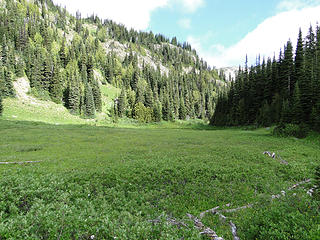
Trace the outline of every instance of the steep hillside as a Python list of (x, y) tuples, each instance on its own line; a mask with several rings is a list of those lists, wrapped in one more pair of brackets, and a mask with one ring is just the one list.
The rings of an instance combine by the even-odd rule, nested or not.
[[(50, 100), (67, 108), (72, 114), (88, 118), (95, 118), (100, 112), (109, 117), (125, 117), (134, 118), (142, 122), (193, 118), (208, 119), (212, 116), (217, 92), (226, 86), (224, 79), (220, 79), (217, 71), (208, 67), (206, 62), (199, 58), (197, 54), (188, 43), (179, 43), (176, 38), (169, 39), (159, 33), (155, 35), (151, 32), (138, 32), (108, 20), (102, 20), (95, 16), (83, 20), (79, 14), (73, 16), (68, 13), (66, 9), (54, 5), (51, 0), (18, 1), (12, 0), (0, 1), (0, 35), (1, 51), (0, 74), (0, 94), (4, 97), (14, 97), (16, 94), (13, 87), (13, 82), (18, 78), (25, 77), (30, 82), (31, 92), (36, 96), (46, 96)], [(118, 89), (111, 97), (106, 95), (106, 90), (112, 88)]]

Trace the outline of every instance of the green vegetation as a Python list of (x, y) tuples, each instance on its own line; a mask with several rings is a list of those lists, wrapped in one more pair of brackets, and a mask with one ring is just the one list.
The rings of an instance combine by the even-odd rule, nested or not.
[[(269, 59), (254, 67), (242, 69), (228, 90), (223, 73), (210, 68), (187, 43), (180, 44), (174, 36), (171, 40), (162, 35), (131, 30), (109, 20), (102, 21), (95, 15), (83, 20), (78, 12), (74, 17), (50, 0), (2, 0), (0, 5), (0, 239), (205, 239), (187, 216), (187, 212), (197, 217), (202, 212), (217, 206), (222, 210), (251, 205), (238, 211), (224, 213), (228, 219), (225, 223), (217, 214), (206, 214), (201, 221), (226, 239), (232, 239), (229, 220), (236, 224), (240, 239), (319, 239), (320, 235), (320, 176), (320, 137), (308, 129), (319, 131), (320, 127), (320, 61), (320, 29), (310, 30), (304, 41), (300, 32), (294, 59), (292, 44), (288, 42), (278, 61)], [(256, 129), (257, 125), (268, 126), (281, 123), (273, 129)], [(222, 128), (222, 126), (252, 125), (245, 128)], [(265, 151), (275, 152), (274, 158), (263, 155)], [(290, 188), (294, 183), (305, 181), (295, 188)], [(208, 118), (214, 126), (207, 125)]]
[[(208, 67), (206, 62), (201, 59), (188, 43), (179, 43), (175, 37), (171, 41), (163, 35), (129, 30), (123, 26), (108, 20), (102, 20), (93, 15), (89, 18), (83, 19), (79, 13), (72, 17), (65, 9), (54, 5), (52, 0), (19, 1), (5, 0), (0, 2), (0, 94), (6, 97), (15, 96), (13, 82), (17, 78), (26, 76), (30, 80), (31, 92), (59, 104), (62, 103), (72, 114), (87, 118), (99, 117), (100, 113), (111, 111), (114, 118), (124, 117), (140, 119), (144, 122), (179, 119), (208, 119), (212, 116), (216, 91), (225, 87), (225, 83), (218, 85), (217, 81), (221, 82), (215, 69)], [(114, 98), (111, 105), (103, 102), (102, 89), (101, 85), (109, 84), (124, 91), (128, 101), (120, 106), (118, 100)], [(179, 111), (179, 102), (185, 103), (184, 111)], [(143, 117), (138, 117), (135, 113), (136, 106), (140, 111)], [(102, 109), (105, 105), (109, 109)], [(167, 112), (161, 115), (161, 111)]]
[(239, 69), (239, 73), (227, 93), (221, 92), (217, 103), (214, 115), (210, 122), (214, 125), (225, 126), (236, 126), (257, 124), (261, 126), (270, 126), (276, 124), (298, 124), (307, 125), (314, 130), (320, 131), (320, 63), (319, 59), (320, 51), (320, 29), (318, 25), (315, 30), (310, 26), (307, 36), (303, 39), (301, 29), (297, 42), (297, 47), (294, 55), (291, 41), (289, 40), (284, 48), (284, 52), (280, 52), (278, 61), (274, 56), (273, 60), (269, 59), (257, 60), (257, 65), (253, 66), (249, 69), (246, 62), (245, 69)]
[(306, 125), (287, 124), (282, 124), (274, 128), (273, 133), (273, 135), (282, 137), (286, 137), (291, 136), (299, 138), (305, 138), (308, 134), (310, 131), (309, 127)]
[[(230, 129), (220, 130), (209, 127), (188, 126), (183, 124), (178, 128), (172, 123), (174, 129), (161, 129), (151, 125), (146, 129), (95, 127), (84, 125), (47, 125), (42, 123), (10, 121), (0, 120), (0, 153), (1, 161), (43, 161), (39, 163), (20, 165), (0, 165), (0, 238), (5, 239), (51, 239), (59, 237), (63, 239), (87, 239), (94, 235), (96, 239), (181, 239), (202, 239), (198, 231), (186, 217), (186, 213), (197, 215), (203, 211), (219, 205), (223, 208), (234, 208), (254, 202), (254, 207), (226, 215), (237, 225), (240, 239), (317, 239), (320, 235), (319, 202), (307, 195), (305, 190), (298, 188), (288, 192), (284, 198), (271, 200), (271, 195), (279, 193), (295, 183), (314, 176), (315, 167), (319, 165), (319, 136), (310, 136), (302, 141), (291, 138), (275, 138), (266, 129), (254, 130)], [(229, 227), (214, 216), (207, 214), (202, 221), (226, 239), (232, 239)], [(267, 150), (274, 151), (290, 164), (286, 165), (261, 153)], [(166, 222), (168, 217), (183, 221), (190, 226), (179, 228)], [(151, 221), (159, 218), (160, 222), (155, 223)]]
[(3, 102), (1, 94), (0, 95), (0, 116), (2, 116), (3, 108)]
[(53, 124), (84, 124), (89, 121), (82, 119), (78, 116), (75, 116), (69, 113), (69, 111), (61, 105), (48, 101), (44, 101), (38, 100), (29, 102), (27, 101), (21, 101), (21, 99), (11, 98), (7, 98), (3, 100), (4, 109), (3, 114), (3, 118), (8, 120), (31, 121), (38, 121)]

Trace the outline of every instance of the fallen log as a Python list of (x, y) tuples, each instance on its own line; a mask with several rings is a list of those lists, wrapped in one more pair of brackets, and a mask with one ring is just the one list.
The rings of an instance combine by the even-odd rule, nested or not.
[(232, 209), (227, 209), (221, 210), (218, 212), (223, 212), (230, 213), (238, 211), (244, 209), (248, 208), (252, 208), (253, 206), (253, 204), (250, 204), (240, 207)]
[(187, 213), (188, 218), (194, 222), (194, 226), (199, 230), (201, 235), (204, 235), (208, 237), (212, 240), (224, 240), (223, 238), (218, 236), (215, 231), (214, 231), (210, 228), (206, 227), (201, 221), (201, 220), (196, 217), (192, 215)]
[(303, 184), (311, 182), (311, 179), (307, 179), (307, 180), (302, 181), (295, 184), (288, 188), (288, 190), (291, 190)]
[(205, 214), (211, 212), (209, 213), (215, 214), (219, 208), (219, 206), (216, 207), (211, 209), (210, 209), (200, 213), (200, 215), (199, 216), (201, 220), (205, 215)]
[(1, 165), (16, 164), (25, 164), (38, 163), (43, 161), (25, 161), (23, 162), (0, 162)]
[(274, 159), (278, 158), (281, 164), (288, 165), (289, 163), (287, 161), (283, 160), (279, 154), (277, 156), (275, 152), (272, 152), (272, 153), (268, 151), (264, 151), (266, 152), (263, 152), (263, 154), (268, 156)]
[(235, 224), (231, 221), (228, 223), (230, 224), (231, 230), (233, 237), (234, 240), (240, 240), (240, 239), (237, 235), (237, 228)]

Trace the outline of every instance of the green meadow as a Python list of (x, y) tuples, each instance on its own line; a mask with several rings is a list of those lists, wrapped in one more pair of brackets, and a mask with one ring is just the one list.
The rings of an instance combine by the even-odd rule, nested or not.
[[(303, 139), (273, 137), (268, 129), (248, 130), (239, 128), (229, 129), (218, 129), (199, 124), (173, 123), (147, 125), (133, 128), (82, 125), (59, 125), (3, 119), (0, 123), (0, 162), (42, 161), (34, 164), (0, 165), (0, 239), (206, 239), (186, 216), (187, 212), (197, 217), (203, 211), (218, 206), (223, 210), (253, 204), (253, 207), (230, 213), (224, 213), (228, 219), (225, 223), (216, 215), (206, 214), (201, 221), (225, 239), (233, 239), (228, 223), (231, 219), (238, 227), (238, 234), (241, 239), (319, 239), (320, 233), (319, 203), (305, 192), (312, 186), (312, 182), (288, 191), (289, 187), (298, 182), (314, 177), (314, 170), (320, 163), (320, 138), (316, 134)], [(289, 164), (281, 164), (280, 160), (263, 155), (263, 151), (273, 151)], [(272, 195), (281, 193), (283, 189), (287, 193), (278, 199), (271, 199)], [(185, 223), (185, 226), (172, 224), (168, 219)]]

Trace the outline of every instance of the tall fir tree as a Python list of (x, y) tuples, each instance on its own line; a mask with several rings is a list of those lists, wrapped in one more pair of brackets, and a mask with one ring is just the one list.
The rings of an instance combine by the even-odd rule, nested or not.
[(84, 96), (85, 110), (85, 116), (90, 117), (94, 117), (95, 115), (95, 106), (94, 99), (92, 91), (92, 89), (89, 83), (86, 83), (85, 88)]
[(3, 112), (3, 104), (2, 95), (0, 91), (0, 116), (2, 116)]
[(49, 89), (50, 96), (53, 102), (57, 103), (61, 103), (62, 97), (62, 81), (61, 77), (60, 68), (58, 63), (55, 63), (53, 69), (53, 71)]
[(125, 113), (127, 103), (126, 92), (124, 88), (122, 88), (121, 93), (118, 99), (118, 115), (119, 117), (123, 117)]
[(102, 101), (101, 92), (98, 82), (95, 80), (93, 80), (92, 85), (92, 90), (94, 101), (96, 111), (101, 112), (102, 110)]
[(78, 83), (76, 80), (76, 75), (71, 74), (68, 88), (69, 89), (68, 94), (68, 107), (70, 110), (72, 114), (79, 114), (80, 110), (80, 88)]

